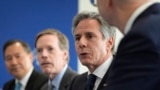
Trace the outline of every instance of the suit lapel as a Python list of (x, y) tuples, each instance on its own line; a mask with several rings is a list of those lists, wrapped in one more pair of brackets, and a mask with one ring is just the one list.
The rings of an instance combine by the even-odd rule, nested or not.
[(108, 72), (107, 72), (100, 83), (97, 89), (97, 90), (101, 90), (106, 87), (107, 87), (107, 84)]
[[(112, 62), (109, 68), (108, 69), (108, 70), (104, 76), (97, 89), (98, 90), (102, 90), (102, 89), (107, 87), (108, 81), (109, 72), (110, 73), (112, 72), (110, 71), (113, 65), (113, 61)], [(113, 58), (114, 60), (115, 56), (113, 56)]]
[(74, 88), (76, 88), (76, 90), (86, 90), (87, 81), (88, 77), (88, 72), (86, 72), (79, 77), (78, 78), (78, 82), (77, 79), (75, 83), (79, 82), (77, 83), (79, 84), (75, 86), (78, 86)]
[(68, 79), (70, 78), (67, 78), (71, 76), (70, 75), (71, 71), (69, 67), (68, 67), (64, 75), (60, 84), (60, 86), (59, 90), (66, 90), (66, 89), (70, 83), (71, 82), (67, 82), (70, 81)]
[(79, 84), (83, 84), (81, 85), (85, 87), (83, 87), (84, 89), (82, 90), (86, 90), (87, 81), (88, 77), (88, 72), (84, 73), (84, 74), (85, 75), (81, 76), (85, 78), (80, 80), (84, 81)]
[(50, 90), (48, 89), (49, 87), (48, 82), (45, 84), (44, 84), (40, 90)]
[(46, 83), (44, 84), (40, 90), (52, 90), (51, 84), (50, 86), (48, 82), (50, 82), (49, 81)]
[(9, 83), (8, 87), (9, 85), (8, 89), (5, 90), (14, 90), (15, 86), (15, 80), (12, 80), (11, 83)]
[(31, 90), (33, 85), (34, 85), (34, 81), (37, 74), (38, 73), (34, 70), (33, 70), (31, 75), (27, 83), (25, 90)]

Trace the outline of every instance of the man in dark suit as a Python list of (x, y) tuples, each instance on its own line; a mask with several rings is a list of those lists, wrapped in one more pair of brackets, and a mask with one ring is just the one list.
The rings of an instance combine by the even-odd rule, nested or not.
[(117, 26), (120, 30), (125, 35), (124, 37), (121, 41), (119, 45), (117, 53), (113, 61), (113, 65), (110, 71), (108, 85), (106, 90), (160, 90), (160, 24), (159, 26), (160, 20), (160, 4), (155, 0), (97, 0), (97, 4), (99, 9), (99, 11), (104, 18), (109, 24)]
[[(114, 39), (115, 33), (115, 28), (111, 26), (107, 25), (107, 24), (100, 15), (94, 12), (81, 12), (75, 16), (73, 23), (73, 28), (72, 32), (74, 36), (75, 42), (76, 51), (80, 60), (81, 63), (89, 69), (89, 71), (84, 73), (80, 75), (75, 78), (74, 79), (69, 90), (100, 90), (107, 87), (107, 77), (108, 71), (112, 61), (113, 56), (112, 51), (114, 43), (115, 37)], [(90, 84), (89, 86), (90, 75), (91, 77), (93, 76), (95, 80), (90, 82), (94, 84), (92, 84), (90, 88)]]
[(32, 64), (33, 58), (33, 56), (31, 52), (30, 48), (25, 42), (18, 40), (10, 40), (6, 42), (3, 47), (3, 50), (5, 61), (6, 66), (8, 70), (8, 71), (16, 78), (9, 81), (4, 85), (3, 90), (18, 90), (16, 84), (19, 82), (21, 86), (20, 86), (19, 90), (40, 90), (41, 87), (46, 83), (48, 79), (47, 76), (44, 75), (38, 72), (34, 69)]
[(40, 65), (42, 69), (42, 71), (48, 75), (49, 75), (49, 82), (44, 85), (42, 89), (43, 90), (47, 90), (45, 89), (52, 90), (66, 90), (69, 86), (69, 85), (72, 80), (77, 74), (68, 66), (69, 58), (69, 43), (67, 37), (59, 31), (54, 29), (47, 29), (45, 30), (44, 30), (38, 34), (35, 41), (35, 45), (37, 52), (37, 56), (40, 63)]

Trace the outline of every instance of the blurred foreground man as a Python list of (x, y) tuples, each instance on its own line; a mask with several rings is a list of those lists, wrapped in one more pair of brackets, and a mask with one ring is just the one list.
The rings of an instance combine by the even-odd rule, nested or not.
[(157, 0), (97, 0), (97, 2), (98, 8), (100, 13), (107, 22), (112, 25), (117, 26), (120, 30), (125, 35), (121, 42), (120, 42), (116, 56), (113, 61), (113, 66), (110, 71), (109, 76), (109, 80), (107, 88), (102, 90), (160, 90), (160, 24), (160, 5)]

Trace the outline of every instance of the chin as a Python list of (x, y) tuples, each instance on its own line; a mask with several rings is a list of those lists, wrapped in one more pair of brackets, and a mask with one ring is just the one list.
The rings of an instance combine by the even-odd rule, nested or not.
[(43, 72), (48, 75), (51, 73), (44, 71)]
[(22, 75), (17, 74), (13, 75), (13, 76), (18, 79), (22, 79), (24, 77)]
[(47, 74), (53, 73), (52, 72), (52, 70), (48, 68), (47, 69), (43, 69), (43, 72)]
[(87, 66), (89, 63), (85, 61), (80, 63), (83, 64), (81, 65)]

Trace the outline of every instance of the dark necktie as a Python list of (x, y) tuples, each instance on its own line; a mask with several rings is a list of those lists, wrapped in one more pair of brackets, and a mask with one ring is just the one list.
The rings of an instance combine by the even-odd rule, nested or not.
[(96, 76), (94, 74), (90, 74), (88, 77), (86, 88), (86, 90), (93, 90), (94, 85), (96, 80)]
[(52, 90), (56, 90), (56, 88), (53, 84), (52, 86)]

